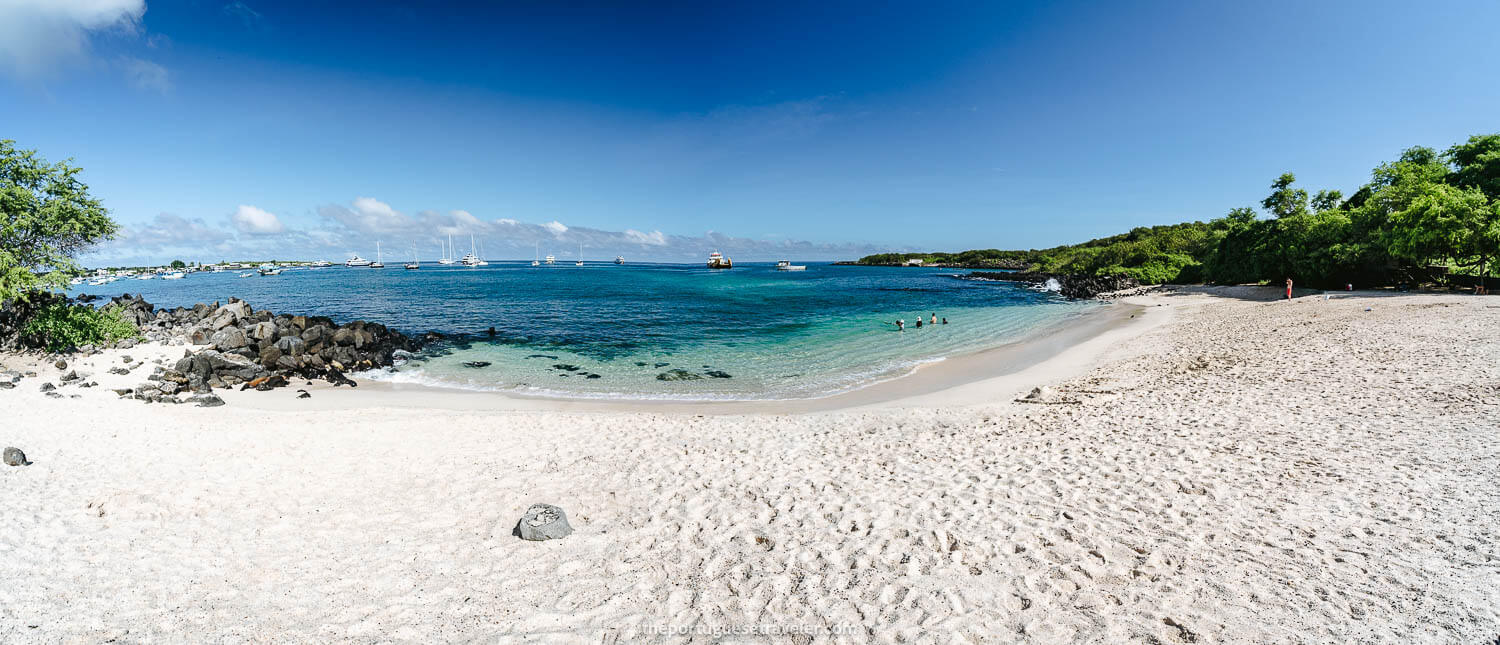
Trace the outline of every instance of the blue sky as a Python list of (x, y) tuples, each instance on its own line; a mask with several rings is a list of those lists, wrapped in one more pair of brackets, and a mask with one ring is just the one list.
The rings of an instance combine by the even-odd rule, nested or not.
[(0, 0), (0, 135), (55, 159), (73, 157), (126, 231), (91, 257), (96, 262), (371, 255), (375, 241), (435, 258), (441, 235), (480, 235), (489, 257), (530, 258), (534, 243), (565, 257), (584, 242), (587, 256), (695, 262), (717, 247), (740, 259), (831, 259), (885, 250), (1043, 247), (1107, 235), (1137, 226), (1210, 218), (1261, 200), (1275, 175), (1292, 170), (1307, 188), (1356, 189), (1376, 164), (1415, 144), (1444, 147), (1473, 134), (1500, 130), (1499, 2), (1036, 3), (971, 2), (770, 4), (518, 3), (487, 8), (203, 0)]

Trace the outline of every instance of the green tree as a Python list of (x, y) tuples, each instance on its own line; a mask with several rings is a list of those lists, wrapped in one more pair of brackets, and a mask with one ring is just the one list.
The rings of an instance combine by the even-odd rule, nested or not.
[(1314, 211), (1320, 213), (1336, 209), (1340, 207), (1342, 199), (1342, 193), (1337, 190), (1319, 190), (1312, 199), (1312, 204)]
[(181, 269), (187, 266), (185, 262), (181, 260), (174, 260), (170, 263), (170, 267), (176, 269)]
[(80, 270), (74, 258), (77, 253), (99, 242), (113, 237), (118, 227), (101, 203), (90, 195), (87, 186), (78, 178), (81, 170), (66, 161), (50, 165), (34, 151), (18, 150), (11, 140), (0, 140), (0, 301), (10, 300), (35, 290), (60, 289), (67, 284), (68, 277)]
[(1304, 190), (1291, 187), (1296, 178), (1293, 173), (1288, 172), (1281, 175), (1271, 186), (1272, 192), (1262, 203), (1263, 208), (1272, 215), (1277, 218), (1287, 217), (1306, 213), (1308, 205), (1308, 193)]
[(1471, 187), (1479, 189), (1491, 200), (1500, 200), (1500, 134), (1471, 136), (1466, 143), (1453, 146), (1443, 155), (1455, 168), (1452, 179), (1454, 184), (1463, 187)]

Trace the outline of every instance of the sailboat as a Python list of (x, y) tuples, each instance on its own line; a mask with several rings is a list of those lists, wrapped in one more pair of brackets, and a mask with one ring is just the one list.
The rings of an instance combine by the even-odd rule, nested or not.
[(404, 265), (404, 270), (416, 270), (420, 268), (420, 265), (416, 251), (415, 244), (412, 245), (412, 261)]
[(460, 263), (468, 267), (479, 266), (481, 261), (474, 249), (475, 245), (474, 237), (471, 234), (471, 251), (460, 259)]
[(483, 260), (482, 257), (484, 254), (483, 243), (481, 240), (479, 243), (479, 258), (477, 266), (487, 266), (489, 265), (488, 261)]
[(445, 246), (441, 257), (438, 261), (439, 264), (444, 265), (450, 265), (454, 263), (451, 252), (452, 244), (451, 235), (449, 235), (446, 246)]
[(367, 265), (371, 268), (382, 269), (386, 267), (381, 259), (381, 251), (380, 242), (377, 241), (377, 260)]
[(534, 259), (530, 266), (536, 267), (540, 264), (538, 260), (539, 248), (539, 243), (534, 243)]
[(582, 258), (582, 245), (580, 242), (579, 247), (579, 252), (578, 259), (575, 266), (581, 267), (585, 265)]

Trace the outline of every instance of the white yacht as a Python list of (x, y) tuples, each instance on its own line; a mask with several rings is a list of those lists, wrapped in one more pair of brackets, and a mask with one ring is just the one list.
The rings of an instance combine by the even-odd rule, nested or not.
[(381, 249), (380, 244), (377, 240), (377, 257), (376, 261), (368, 264), (369, 268), (383, 269), (386, 266), (383, 263), (381, 256)]
[(787, 260), (782, 260), (777, 262), (775, 269), (783, 271), (802, 271), (806, 269), (806, 265), (793, 265)]
[(551, 265), (555, 263), (555, 257), (549, 254), (549, 255), (545, 257), (545, 264)]
[(619, 265), (624, 265), (625, 259), (621, 256), (617, 256), (614, 260), (614, 264)]
[(471, 234), (471, 251), (461, 258), (460, 263), (468, 267), (480, 266), (488, 263), (483, 263), (479, 256), (475, 251), (475, 241), (473, 236)]
[(330, 267), (331, 263), (325, 260), (319, 260), (312, 263), (311, 266), (317, 268)]
[(172, 280), (181, 279), (185, 277), (185, 273), (178, 271), (179, 272), (174, 272), (164, 275), (162, 279), (168, 280)]
[(710, 254), (707, 267), (711, 269), (727, 269), (732, 268), (732, 259), (723, 256), (720, 252), (716, 251)]
[(266, 276), (271, 276), (280, 275), (283, 269), (274, 265), (266, 264), (261, 266), (258, 270), (259, 275)]
[(345, 262), (345, 267), (361, 267), (368, 266), (372, 263), (370, 261), (361, 257), (356, 254)]
[(441, 265), (450, 265), (454, 263), (451, 250), (452, 250), (452, 244), (451, 235), (448, 236), (447, 244), (444, 248), (442, 256), (437, 262)]

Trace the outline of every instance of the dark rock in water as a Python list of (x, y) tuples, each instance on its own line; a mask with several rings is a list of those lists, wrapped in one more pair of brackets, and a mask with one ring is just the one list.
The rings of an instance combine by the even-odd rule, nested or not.
[(720, 370), (711, 370), (704, 373), (711, 378), (727, 379), (732, 378), (730, 374)]
[(660, 368), (665, 367), (669, 365), (669, 363), (663, 362), (659, 362), (654, 364), (655, 369), (656, 368)]
[(586, 377), (588, 379), (597, 379), (602, 378), (602, 375), (595, 373), (588, 373)]
[(664, 381), (678, 381), (701, 380), (704, 376), (682, 369), (674, 369), (657, 375), (656, 379)]
[(563, 364), (559, 363), (552, 366), (555, 369), (561, 370), (569, 372), (578, 372), (581, 368), (575, 365), (569, 364)]
[(1060, 295), (1072, 299), (1083, 299), (1092, 298), (1100, 294), (1140, 286), (1139, 281), (1125, 275), (1097, 276), (1073, 274), (1053, 274), (1037, 272), (972, 272), (964, 276), (970, 279), (1028, 283), (1034, 285), (1044, 284), (1051, 280), (1057, 280)]
[(643, 367), (648, 365), (648, 362), (639, 361), (634, 363), (636, 364), (634, 365)]
[(299, 399), (306, 399), (311, 397), (310, 393), (305, 390), (298, 390), (299, 393), (297, 397)]
[(512, 534), (524, 540), (539, 541), (563, 538), (571, 534), (573, 530), (568, 521), (563, 509), (549, 504), (535, 504), (529, 507), (514, 529)]
[(23, 451), (14, 447), (6, 447), (3, 452), (3, 461), (6, 466), (26, 466), (32, 464), (27, 459)]
[(559, 356), (553, 355), (537, 354), (533, 354), (526, 357), (528, 359), (543, 358), (541, 359), (557, 360)]
[(206, 394), (197, 394), (189, 398), (187, 401), (195, 404), (199, 407), (217, 407), (225, 405), (223, 399), (216, 395), (210, 393)]
[(49, 382), (45, 382), (41, 384), (39, 389), (43, 392), (51, 392), (55, 390), (56, 386)]
[(490, 366), (493, 363), (486, 361), (470, 361), (462, 363), (466, 367), (478, 369)]

